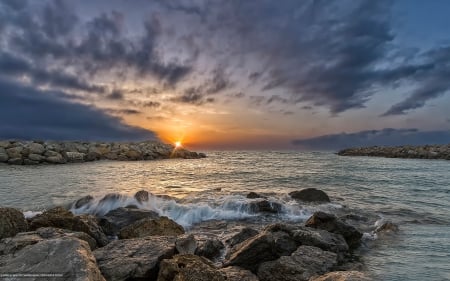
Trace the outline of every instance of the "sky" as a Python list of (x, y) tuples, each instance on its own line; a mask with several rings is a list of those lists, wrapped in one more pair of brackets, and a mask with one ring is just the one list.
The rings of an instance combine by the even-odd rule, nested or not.
[(450, 16), (450, 1), (394, 0), (279, 0), (227, 0), (78, 0), (0, 0), (0, 139), (98, 140), (127, 141), (158, 139), (168, 142), (180, 141), (189, 149), (335, 149), (357, 145), (388, 145), (450, 143)]

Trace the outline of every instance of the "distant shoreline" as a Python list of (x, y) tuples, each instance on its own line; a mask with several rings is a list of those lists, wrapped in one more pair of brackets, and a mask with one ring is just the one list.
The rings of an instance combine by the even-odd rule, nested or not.
[(194, 159), (207, 157), (204, 153), (191, 152), (183, 148), (176, 148), (172, 145), (163, 143), (158, 141), (128, 142), (89, 142), (67, 141), (10, 141), (0, 141), (0, 163), (4, 163), (12, 165), (29, 165), (79, 163), (100, 160), (131, 161), (164, 159), (175, 158)]
[(422, 159), (437, 159), (450, 160), (450, 144), (447, 145), (434, 145), (412, 146), (404, 145), (406, 146), (397, 146), (389, 147), (379, 146), (365, 147), (349, 148), (341, 150), (336, 155), (345, 156), (367, 156), (374, 157), (397, 158)]

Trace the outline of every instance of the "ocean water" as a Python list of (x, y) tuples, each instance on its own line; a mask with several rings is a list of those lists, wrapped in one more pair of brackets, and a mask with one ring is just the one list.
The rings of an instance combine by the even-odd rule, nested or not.
[[(56, 205), (69, 205), (84, 195), (93, 195), (98, 203), (86, 209), (72, 209), (77, 213), (85, 212), (101, 214), (117, 207), (136, 203), (132, 195), (143, 188), (154, 194), (148, 203), (138, 207), (152, 209), (177, 221), (190, 230), (214, 221), (233, 223), (260, 225), (276, 221), (302, 222), (318, 209), (338, 213), (350, 209), (357, 214), (367, 214), (379, 221), (389, 220), (399, 225), (400, 230), (397, 234), (373, 236), (369, 232), (362, 252), (365, 270), (377, 280), (450, 280), (450, 161), (375, 158), (361, 157), (342, 157), (326, 152), (208, 152), (208, 158), (195, 160), (183, 160), (177, 159), (140, 162), (114, 162), (106, 161), (54, 166), (14, 166), (0, 165), (0, 206), (21, 208), (28, 216)], [(312, 186), (325, 191), (332, 199), (332, 204), (313, 205), (301, 204), (290, 199), (288, 192)], [(281, 214), (264, 216), (250, 212), (249, 205), (252, 201), (244, 196), (251, 191), (258, 192), (283, 206)], [(118, 193), (124, 195), (116, 200), (100, 203), (99, 199), (109, 193)]]

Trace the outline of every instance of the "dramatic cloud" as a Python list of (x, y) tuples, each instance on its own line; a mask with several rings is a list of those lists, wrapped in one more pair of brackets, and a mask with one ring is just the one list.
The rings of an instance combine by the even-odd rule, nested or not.
[(412, 145), (439, 144), (445, 144), (450, 143), (450, 130), (440, 131), (423, 131), (416, 129), (397, 129), (388, 128), (381, 130), (376, 130), (362, 131), (354, 133), (349, 133), (333, 134), (310, 138), (297, 140), (293, 140), (293, 144), (305, 149), (330, 150), (335, 150), (353, 147), (378, 146)]
[(39, 90), (5, 81), (0, 78), (0, 124), (0, 138), (5, 139), (42, 139), (65, 140), (109, 140), (113, 141), (124, 140), (140, 140), (155, 139), (155, 135), (151, 132), (140, 128), (130, 126), (121, 122), (121, 120), (110, 116), (99, 110), (89, 106), (66, 101), (66, 94), (62, 92), (46, 91)]

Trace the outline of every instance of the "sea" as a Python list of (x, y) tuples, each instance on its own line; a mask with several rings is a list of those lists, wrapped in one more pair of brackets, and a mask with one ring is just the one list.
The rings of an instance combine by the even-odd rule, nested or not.
[[(209, 151), (207, 158), (190, 160), (176, 159), (128, 162), (102, 161), (76, 164), (29, 166), (0, 165), (0, 206), (19, 208), (29, 217), (52, 207), (60, 205), (71, 207), (74, 201), (86, 195), (95, 196), (96, 203), (87, 208), (76, 209), (72, 207), (73, 213), (90, 213), (101, 215), (117, 207), (135, 204), (139, 207), (154, 210), (173, 219), (191, 232), (209, 232), (226, 237), (229, 229), (245, 225), (260, 227), (274, 222), (301, 223), (318, 210), (339, 214), (345, 211), (368, 217), (373, 227), (387, 221), (393, 222), (399, 226), (399, 232), (383, 235), (374, 233), (370, 227), (366, 229), (361, 254), (364, 271), (375, 280), (450, 280), (450, 161), (440, 160), (400, 159), (338, 156), (331, 152), (268, 151)], [(331, 204), (309, 204), (298, 202), (290, 198), (289, 192), (313, 187), (324, 191), (331, 197)], [(246, 195), (253, 190), (272, 201), (283, 205), (279, 214), (264, 214), (251, 212), (249, 204), (253, 199), (247, 199)], [(146, 190), (154, 194), (146, 204), (138, 204), (133, 196), (138, 190)], [(119, 194), (115, 200), (99, 201), (107, 194)]]

